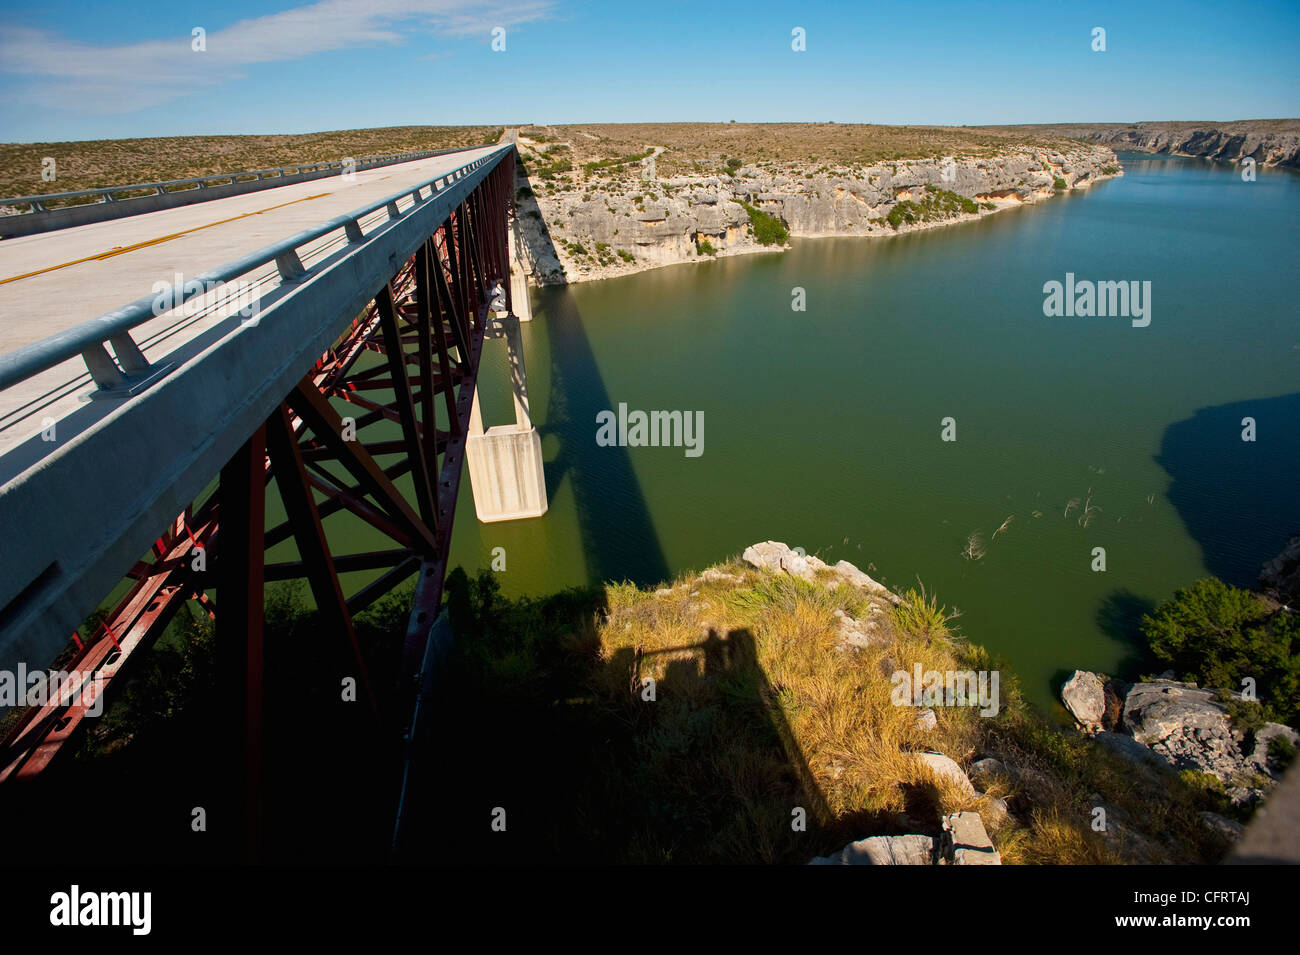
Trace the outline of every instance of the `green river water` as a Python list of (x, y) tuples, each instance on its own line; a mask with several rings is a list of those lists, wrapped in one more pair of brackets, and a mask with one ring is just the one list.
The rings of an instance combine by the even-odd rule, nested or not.
[[(1002, 657), (1022, 676), (1028, 698), (1050, 708), (1064, 671), (1079, 667), (1117, 672), (1133, 665), (1132, 625), (1140, 612), (1206, 572), (1247, 586), (1300, 523), (1300, 325), (1295, 304), (1300, 176), (1263, 170), (1256, 182), (1243, 182), (1236, 167), (1199, 160), (1127, 155), (1124, 178), (967, 224), (885, 239), (797, 239), (789, 251), (676, 266), (620, 278), (534, 292), (535, 321), (523, 327), (531, 402), (543, 441), (550, 510), (541, 520), (478, 524), (466, 478), (457, 515), (451, 564), (488, 568), (494, 547), (505, 548), (502, 588), (509, 594), (539, 594), (590, 581), (630, 579), (645, 585), (737, 555), (748, 543), (775, 538), (832, 562), (845, 557), (897, 590), (922, 581), (946, 606), (960, 608), (960, 631)], [(1151, 281), (1151, 325), (1136, 329), (1127, 318), (1045, 318), (1043, 284), (1077, 279)], [(704, 412), (703, 454), (689, 458), (680, 447), (599, 447), (596, 414), (623, 403), (630, 409)], [(487, 424), (510, 420), (503, 345), (488, 343), (482, 379)], [(972, 531), (987, 543), (982, 560), (962, 557)], [(1256, 418), (1257, 441), (1243, 442), (1241, 418)], [(941, 419), (955, 418), (957, 441), (941, 441)], [(794, 287), (806, 290), (807, 311), (791, 310)], [(1106, 571), (1092, 571), (1095, 547), (1105, 547)]]

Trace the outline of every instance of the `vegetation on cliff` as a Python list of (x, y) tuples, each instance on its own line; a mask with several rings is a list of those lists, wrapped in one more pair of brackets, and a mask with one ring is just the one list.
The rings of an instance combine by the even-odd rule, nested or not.
[(749, 217), (755, 239), (761, 245), (783, 245), (788, 241), (789, 235), (788, 229), (781, 220), (764, 212), (745, 202), (740, 202)]
[(895, 229), (905, 224), (910, 225), (922, 222), (930, 222), (953, 218), (960, 214), (977, 214), (980, 207), (975, 201), (948, 190), (927, 186), (924, 194), (919, 201), (905, 200), (896, 203), (884, 220)]
[(1296, 725), (1300, 718), (1300, 618), (1252, 592), (1228, 585), (1216, 578), (1204, 578), (1176, 592), (1173, 598), (1142, 619), (1142, 631), (1157, 660), (1173, 668), (1180, 679), (1195, 682), (1200, 686), (1239, 694), (1248, 683), (1258, 694), (1262, 719)]

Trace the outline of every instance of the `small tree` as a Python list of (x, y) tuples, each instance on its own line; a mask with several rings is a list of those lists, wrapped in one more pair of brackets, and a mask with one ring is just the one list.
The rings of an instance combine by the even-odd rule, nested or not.
[(1276, 610), (1252, 592), (1231, 586), (1216, 578), (1203, 578), (1187, 588), (1176, 591), (1173, 598), (1142, 619), (1142, 631), (1156, 657), (1202, 686), (1240, 692), (1243, 678), (1253, 678), (1267, 718), (1294, 723), (1300, 713), (1300, 617), (1283, 610)]

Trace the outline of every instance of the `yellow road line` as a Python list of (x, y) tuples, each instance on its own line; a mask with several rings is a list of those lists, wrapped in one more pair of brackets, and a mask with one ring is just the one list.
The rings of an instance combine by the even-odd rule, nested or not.
[(154, 239), (148, 240), (124, 247), (117, 247), (105, 252), (4, 279), (0, 279), (0, 285), (93, 260), (101, 260), (171, 240), (204, 229), (252, 216), (261, 214), (301, 202), (332, 195), (332, 193), (324, 193), (301, 198), (260, 210), (235, 216)]

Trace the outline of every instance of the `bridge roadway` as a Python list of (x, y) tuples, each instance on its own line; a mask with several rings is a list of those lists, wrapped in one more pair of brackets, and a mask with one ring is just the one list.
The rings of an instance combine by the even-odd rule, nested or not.
[[(53, 232), (0, 240), (0, 354), (11, 352), (118, 308), (149, 293), (156, 283), (174, 284), (179, 273), (184, 280), (407, 188), (419, 185), (491, 152), (493, 146), (356, 172), (350, 181), (334, 177)], [(76, 357), (0, 393), (0, 486), (33, 462), (27, 453), (5, 458), (6, 453), (41, 432), (46, 418), (57, 421), (72, 411), (83, 409), (94, 386), (84, 362)], [(226, 293), (214, 293), (138, 327), (132, 335), (151, 363), (204, 333), (232, 313), (241, 304), (222, 301)], [(342, 233), (337, 232), (300, 248), (299, 255), (307, 269), (346, 242)], [(247, 276), (252, 295), (279, 282), (276, 266), (271, 263)], [(361, 220), (362, 229), (388, 218), (382, 209)], [(105, 401), (105, 413), (116, 402)]]

